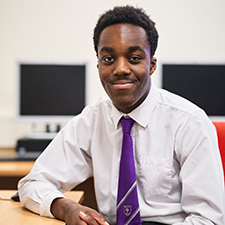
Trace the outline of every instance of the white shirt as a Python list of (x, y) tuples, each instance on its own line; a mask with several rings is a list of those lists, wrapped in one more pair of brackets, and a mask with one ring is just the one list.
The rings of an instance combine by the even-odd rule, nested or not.
[[(141, 216), (143, 221), (153, 221), (176, 225), (225, 225), (225, 212), (224, 183), (222, 166), (217, 141), (216, 130), (212, 123), (201, 109), (184, 99), (152, 85), (149, 95), (141, 105), (128, 115), (135, 120), (131, 131), (134, 147), (138, 192)], [(116, 202), (120, 157), (122, 142), (122, 130), (119, 120), (124, 115), (114, 107), (110, 99), (104, 97), (94, 105), (87, 106), (80, 115), (73, 118), (61, 131), (37, 160), (31, 172), (18, 183), (19, 191), (22, 204), (29, 209), (41, 215), (51, 217), (50, 206), (54, 198), (64, 196), (60, 193), (70, 190), (75, 186), (85, 180), (93, 174), (95, 183), (96, 196), (100, 212), (110, 224), (116, 224)]]

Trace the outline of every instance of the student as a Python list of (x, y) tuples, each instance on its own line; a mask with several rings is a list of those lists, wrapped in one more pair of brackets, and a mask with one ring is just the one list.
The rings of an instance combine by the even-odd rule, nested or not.
[[(84, 224), (152, 224), (195, 225), (225, 225), (225, 213), (224, 182), (221, 161), (217, 141), (216, 131), (212, 123), (200, 108), (181, 97), (155, 87), (151, 81), (151, 75), (156, 68), (157, 61), (154, 55), (157, 47), (158, 35), (153, 21), (147, 16), (143, 10), (129, 6), (122, 6), (108, 11), (100, 17), (94, 31), (94, 45), (98, 59), (98, 69), (101, 82), (109, 97), (103, 97), (95, 104), (86, 107), (81, 114), (73, 118), (60, 132), (37, 160), (31, 172), (19, 182), (18, 189), (23, 206), (43, 216), (55, 217), (65, 221), (67, 225)], [(65, 198), (62, 193), (70, 190), (94, 174), (95, 189), (99, 212)], [(124, 180), (134, 175), (127, 175), (135, 167), (134, 182), (128, 193), (120, 198), (121, 190), (129, 182)], [(129, 142), (131, 150), (134, 154), (129, 161), (127, 155), (122, 161), (121, 152), (125, 142)], [(123, 121), (132, 121), (131, 130), (125, 134)], [(123, 178), (121, 170), (124, 165), (127, 170)], [(135, 207), (129, 202), (135, 200)], [(125, 222), (120, 217), (125, 217)]]

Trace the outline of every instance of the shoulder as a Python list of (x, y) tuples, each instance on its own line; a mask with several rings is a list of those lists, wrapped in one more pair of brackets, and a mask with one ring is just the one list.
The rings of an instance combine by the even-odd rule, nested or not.
[(200, 107), (188, 100), (180, 96), (163, 89), (158, 89), (159, 92), (158, 103), (159, 104), (163, 107), (167, 107), (171, 109), (172, 110), (182, 111), (185, 113), (189, 113), (191, 114), (197, 111), (203, 111)]
[(168, 91), (162, 89), (158, 89), (158, 96), (156, 106), (157, 110), (156, 111), (161, 114), (164, 118), (164, 120), (171, 121), (169, 122), (174, 124), (172, 125), (178, 128), (177, 129), (181, 130), (182, 129), (178, 129), (188, 124), (193, 127), (193, 124), (209, 124), (211, 127), (211, 121), (206, 114), (203, 109), (202, 109), (198, 106), (190, 101), (182, 97)]
[(64, 127), (65, 132), (71, 131), (71, 134), (75, 135), (73, 134), (79, 135), (79, 137), (83, 136), (85, 137), (92, 136), (93, 133), (96, 128), (102, 126), (105, 122), (107, 119), (108, 121), (111, 116), (112, 106), (112, 104), (109, 98), (105, 97), (101, 97), (96, 103), (92, 104), (89, 105), (84, 108), (81, 113), (75, 116), (70, 120), (67, 123)]
[(92, 125), (100, 118), (110, 117), (112, 109), (112, 103), (110, 99), (106, 96), (99, 98), (94, 104), (87, 105), (84, 109), (83, 109), (81, 113), (75, 116), (71, 121), (74, 123), (80, 123), (78, 124), (85, 123), (92, 124)]
[(80, 115), (83, 116), (87, 115), (91, 115), (95, 116), (97, 114), (104, 114), (102, 115), (106, 114), (110, 113), (110, 112), (112, 108), (112, 103), (110, 99), (108, 98), (110, 97), (105, 96), (100, 98), (93, 104), (91, 104), (85, 107), (82, 111)]

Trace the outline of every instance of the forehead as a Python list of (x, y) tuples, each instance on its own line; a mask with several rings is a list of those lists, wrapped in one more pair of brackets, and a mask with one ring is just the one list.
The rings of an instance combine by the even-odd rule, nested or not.
[(123, 45), (128, 47), (133, 46), (140, 46), (144, 48), (149, 45), (147, 40), (147, 36), (146, 32), (142, 27), (129, 24), (116, 24), (105, 28), (102, 32), (99, 39), (98, 50), (99, 51), (102, 47), (107, 46), (118, 46)]

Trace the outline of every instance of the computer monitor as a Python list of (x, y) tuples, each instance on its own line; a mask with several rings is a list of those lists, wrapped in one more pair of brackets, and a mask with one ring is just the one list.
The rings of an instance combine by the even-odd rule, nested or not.
[(20, 121), (26, 121), (34, 123), (42, 122), (49, 123), (53, 122), (59, 124), (64, 124), (71, 118), (80, 113), (85, 106), (86, 102), (86, 81), (87, 63), (61, 63), (57, 62), (53, 63), (43, 62), (32, 62), (24, 61), (22, 62), (17, 62), (17, 77), (16, 81), (17, 91), (16, 95), (17, 103), (17, 119)]
[(178, 62), (169, 63), (163, 62), (165, 63), (161, 63), (161, 87), (172, 92), (177, 94), (191, 101), (205, 110), (206, 114), (213, 120), (225, 121), (225, 63), (176, 63)]

